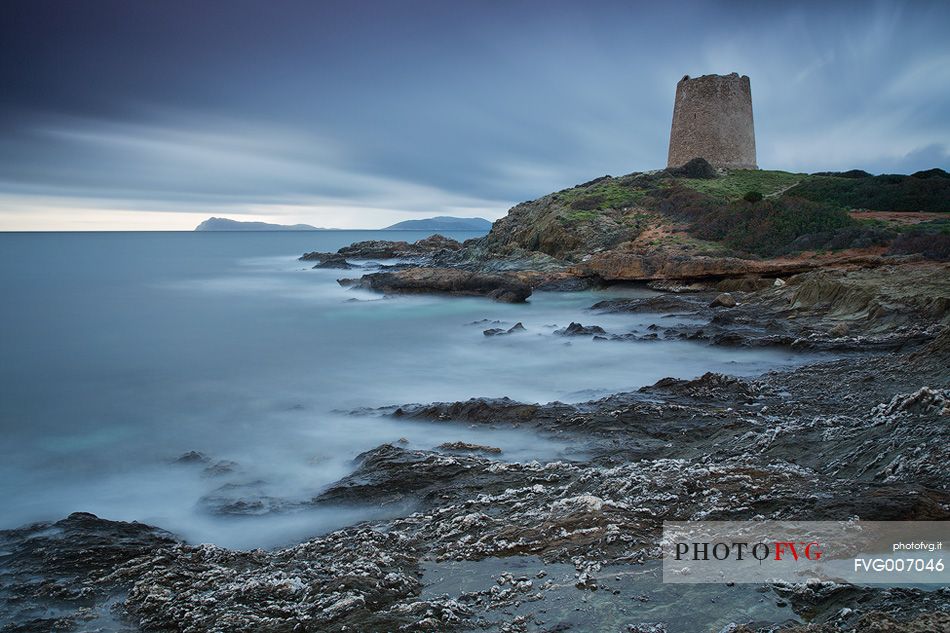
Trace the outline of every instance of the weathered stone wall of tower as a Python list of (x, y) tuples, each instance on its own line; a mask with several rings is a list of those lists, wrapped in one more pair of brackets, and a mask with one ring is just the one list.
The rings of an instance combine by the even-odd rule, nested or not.
[(729, 75), (707, 75), (696, 78), (685, 77), (677, 84), (667, 166), (674, 167), (682, 165), (694, 158), (702, 157), (715, 167), (757, 169), (750, 82), (749, 77), (733, 73)]

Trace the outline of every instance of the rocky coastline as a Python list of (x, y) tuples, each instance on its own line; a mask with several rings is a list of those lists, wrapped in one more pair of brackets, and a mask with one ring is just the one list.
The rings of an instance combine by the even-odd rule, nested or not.
[[(371, 272), (340, 283), (386, 294), (429, 292), (482, 296), (510, 303), (526, 302), (534, 291), (575, 291), (613, 282), (650, 282), (658, 292), (651, 297), (594, 302), (557, 335), (590, 337), (611, 345), (645, 345), (662, 338), (712, 345), (776, 346), (805, 351), (834, 351), (835, 358), (746, 379), (711, 372), (692, 380), (664, 379), (651, 386), (579, 404), (542, 404), (479, 398), (462, 402), (408, 403), (352, 413), (435, 424), (520, 428), (573, 441), (579, 449), (577, 459), (545, 463), (500, 461), (504, 448), (455, 441), (429, 451), (386, 443), (357, 457), (353, 472), (302, 505), (392, 507), (395, 518), (364, 522), (278, 550), (236, 551), (187, 543), (156, 527), (75, 513), (59, 521), (0, 532), (0, 600), (7, 618), (0, 631), (101, 630), (154, 631), (619, 631), (660, 633), (679, 629), (668, 621), (718, 601), (748, 606), (748, 616), (699, 630), (741, 632), (950, 631), (950, 588), (864, 587), (833, 583), (695, 589), (691, 606), (676, 613), (656, 609), (667, 589), (655, 577), (663, 520), (949, 520), (950, 504), (950, 264), (918, 253), (895, 253), (880, 245), (766, 258), (740, 257), (692, 239), (663, 240), (681, 230), (649, 206), (596, 208), (615, 185), (656, 196), (657, 174), (639, 174), (617, 182), (600, 179), (517, 207), (485, 237), (461, 243), (439, 236), (416, 242), (361, 242), (332, 253), (307, 253), (299, 259), (323, 268), (367, 267)], [(655, 314), (657, 320), (645, 331), (609, 332), (596, 323), (603, 313)], [(302, 504), (271, 497), (259, 501), (271, 512), (295, 511)], [(485, 336), (522, 336), (524, 326), (485, 328)], [(568, 225), (547, 212), (567, 208), (587, 223)], [(666, 325), (669, 314), (689, 315), (692, 325)], [(585, 205), (603, 212), (589, 218)]]
[[(279, 551), (231, 551), (210, 545), (192, 546), (157, 528), (74, 513), (62, 521), (3, 532), (2, 598), (18, 623), (5, 626), (8, 631), (89, 630), (108, 622), (141, 631), (268, 631), (585, 630), (582, 618), (546, 605), (566, 589), (539, 574), (568, 565), (579, 610), (587, 608), (587, 595), (619, 604), (610, 630), (665, 631), (663, 623), (645, 619), (632, 592), (610, 579), (654, 563), (663, 519), (785, 519), (950, 520), (950, 426), (950, 339), (947, 264), (840, 271), (815, 271), (765, 286), (747, 279), (730, 282), (736, 305), (711, 307), (720, 291), (658, 294), (651, 298), (597, 303), (582, 318), (593, 325), (599, 312), (689, 313), (708, 321), (694, 330), (656, 330), (657, 335), (734, 345), (775, 345), (848, 351), (842, 358), (744, 380), (714, 373), (692, 380), (665, 379), (649, 387), (577, 405), (520, 403), (505, 399), (406, 405), (359, 414), (451, 424), (510, 426), (573, 439), (585, 448), (585, 459), (544, 464), (499, 462), (490, 447), (466, 446), (424, 452), (385, 444), (358, 457), (355, 471), (311, 500), (312, 504), (367, 504), (407, 508), (398, 518), (355, 525)], [(950, 625), (948, 589), (872, 588), (829, 584), (774, 585), (758, 597), (787, 607), (787, 621), (733, 622), (735, 631), (929, 631)], [(499, 572), (480, 589), (435, 596), (425, 594), (426, 566), (525, 560), (539, 567), (530, 574)]]

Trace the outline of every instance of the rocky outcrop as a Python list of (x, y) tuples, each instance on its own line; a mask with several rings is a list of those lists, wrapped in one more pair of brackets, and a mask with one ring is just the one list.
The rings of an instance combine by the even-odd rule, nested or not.
[[(0, 612), (15, 614), (20, 630), (65, 629), (81, 621), (84, 628), (97, 628), (96, 614), (108, 613), (144, 630), (194, 630), (285, 631), (504, 629), (491, 615), (522, 602), (565, 607), (532, 610), (532, 621), (546, 631), (559, 625), (561, 612), (585, 605), (586, 592), (597, 588), (608, 601), (669, 600), (645, 580), (628, 589), (614, 579), (632, 571), (639, 576), (656, 555), (663, 520), (740, 520), (755, 517), (778, 520), (947, 520), (950, 516), (948, 392), (944, 342), (935, 341), (910, 353), (846, 358), (746, 380), (710, 372), (694, 380), (664, 379), (645, 389), (580, 404), (525, 404), (502, 398), (407, 406), (377, 412), (441, 424), (511, 424), (571, 438), (581, 452), (575, 461), (504, 463), (492, 447), (450, 442), (436, 451), (381, 446), (358, 457), (355, 472), (332, 485), (311, 504), (366, 503), (387, 507), (400, 516), (340, 530), (285, 549), (242, 552), (184, 544), (153, 528), (76, 514), (61, 522), (1, 532)], [(810, 583), (759, 588), (823, 630), (854, 631), (869, 623), (888, 625), (880, 630), (939, 630), (950, 602), (947, 592)], [(544, 574), (503, 573), (471, 591), (454, 589), (425, 593), (423, 565), (491, 559), (503, 566), (510, 556), (537, 556), (538, 565), (570, 566), (570, 593), (560, 595)], [(623, 627), (644, 630), (646, 617), (631, 612)], [(778, 630), (780, 622), (758, 622), (736, 630)], [(598, 610), (583, 614), (597, 628), (608, 628)], [(201, 455), (189, 462), (197, 468), (209, 461)]]
[(78, 512), (54, 523), (40, 523), (14, 530), (0, 531), (0, 625), (7, 631), (47, 631), (72, 630), (81, 624), (85, 630), (96, 630), (100, 626), (113, 626), (111, 614), (93, 609), (95, 605), (120, 597), (130, 584), (124, 579), (113, 576), (115, 570), (137, 559), (150, 556), (177, 543), (177, 539), (165, 531), (142, 524), (103, 520), (89, 513)]
[(364, 275), (356, 285), (361, 288), (388, 293), (440, 293), (485, 296), (501, 302), (516, 303), (524, 302), (531, 294), (531, 287), (512, 275), (484, 273), (456, 269), (434, 268), (412, 268), (395, 272), (383, 272)]
[(462, 244), (450, 238), (436, 234), (413, 243), (404, 241), (372, 240), (357, 242), (341, 248), (335, 253), (328, 253), (315, 251), (303, 254), (299, 259), (303, 261), (317, 261), (323, 263), (330, 261), (344, 261), (348, 258), (364, 260), (383, 259), (410, 259), (456, 251), (462, 249)]
[(721, 293), (715, 297), (709, 305), (714, 308), (719, 307), (731, 308), (737, 305), (736, 299), (729, 293)]
[(886, 259), (876, 255), (858, 254), (831, 255), (823, 257), (780, 258), (759, 260), (659, 252), (651, 253), (609, 251), (595, 254), (574, 268), (579, 274), (598, 277), (610, 281), (693, 280), (756, 276), (776, 277), (789, 275), (826, 267), (854, 268), (861, 267), (875, 267), (886, 263)]
[(315, 269), (351, 269), (357, 267), (347, 262), (347, 261), (344, 255), (337, 253), (332, 253), (321, 259), (319, 263), (314, 266)]
[(602, 335), (607, 333), (602, 327), (596, 325), (586, 326), (576, 322), (572, 322), (565, 328), (557, 330), (554, 333), (561, 336), (583, 336)]
[(526, 331), (526, 329), (520, 321), (513, 326), (507, 329), (497, 328), (490, 328), (483, 331), (483, 334), (488, 337), (493, 336), (501, 336), (513, 334)]

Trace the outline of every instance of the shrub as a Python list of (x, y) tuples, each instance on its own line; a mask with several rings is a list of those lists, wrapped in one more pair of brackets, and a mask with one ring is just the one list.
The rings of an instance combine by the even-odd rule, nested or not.
[(809, 250), (838, 250), (852, 248), (864, 248), (886, 245), (894, 239), (896, 235), (894, 231), (879, 227), (854, 225), (856, 226), (847, 226), (830, 231), (806, 234), (798, 237), (781, 252), (788, 253)]
[(909, 254), (921, 254), (926, 258), (941, 261), (950, 261), (950, 219), (919, 224), (903, 233), (892, 244), (888, 254), (902, 255)]
[(571, 203), (570, 208), (577, 210), (590, 210), (597, 209), (604, 201), (604, 195), (590, 195), (578, 199)]
[(950, 179), (939, 174), (940, 170), (931, 170), (910, 176), (888, 174), (879, 176), (853, 177), (834, 176), (809, 178), (788, 190), (787, 195), (852, 209), (856, 208), (886, 211), (918, 211), (935, 212), (950, 211)]
[(690, 221), (706, 215), (722, 207), (723, 201), (676, 182), (674, 182), (671, 186), (654, 190), (644, 202), (654, 210), (678, 220)]
[(752, 190), (745, 193), (743, 198), (746, 202), (755, 203), (760, 201), (763, 199), (763, 195), (760, 192)]
[(690, 160), (682, 166), (670, 168), (666, 170), (671, 176), (693, 179), (715, 179), (718, 175), (716, 169), (705, 159), (699, 157)]
[(801, 199), (784, 197), (780, 199), (768, 199), (753, 203), (735, 202), (697, 217), (690, 230), (691, 234), (701, 239), (721, 241), (731, 248), (764, 256), (772, 256), (784, 252), (801, 236), (817, 233), (830, 232), (856, 224), (843, 210)]

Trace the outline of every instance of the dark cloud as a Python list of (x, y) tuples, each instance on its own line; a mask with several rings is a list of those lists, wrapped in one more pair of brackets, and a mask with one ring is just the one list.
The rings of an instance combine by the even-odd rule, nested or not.
[(279, 214), (326, 225), (373, 226), (392, 216), (460, 209), (497, 216), (508, 204), (599, 175), (654, 168), (664, 165), (675, 82), (684, 74), (739, 71), (752, 77), (760, 166), (808, 171), (856, 168), (877, 172), (948, 165), (950, 93), (950, 3), (685, 3), (672, 10), (654, 3), (492, 2), (111, 2), (80, 3), (14, 0), (4, 3), (0, 39), (0, 226), (14, 227), (26, 217), (33, 196), (48, 210), (53, 198), (72, 209), (107, 199), (110, 209)]

